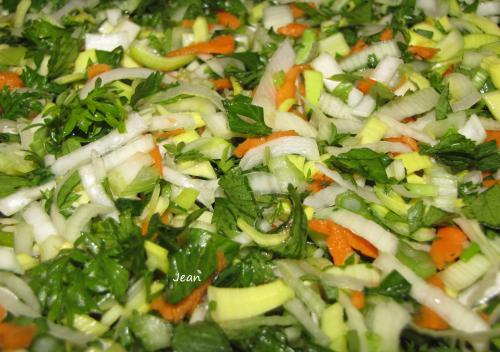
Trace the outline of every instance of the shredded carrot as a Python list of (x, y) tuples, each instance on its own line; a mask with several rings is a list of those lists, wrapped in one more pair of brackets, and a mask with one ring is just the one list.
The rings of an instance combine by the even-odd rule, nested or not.
[(225, 54), (225, 55), (233, 53), (235, 49), (235, 41), (233, 36), (229, 35), (221, 35), (209, 41), (201, 43), (193, 44), (177, 50), (172, 51), (166, 54), (167, 57), (181, 56), (185, 55), (198, 54)]
[(1, 305), (0, 306), (0, 323), (6, 318), (7, 314), (7, 312), (5, 308)]
[(454, 72), (455, 68), (455, 66), (454, 65), (450, 65), (443, 74), (444, 78), (445, 77), (449, 75)]
[(277, 29), (277, 33), (282, 35), (284, 36), (296, 38), (301, 37), (304, 32), (308, 27), (306, 24), (298, 23), (290, 23), (290, 24), (280, 27)]
[(487, 177), (491, 176), (491, 172), (482, 172), (483, 182), (483, 186), (487, 188), (491, 187), (497, 184), (500, 184), (500, 179), (488, 178)]
[(167, 211), (165, 211), (161, 216), (160, 218), (163, 224), (168, 224), (170, 219), (170, 213)]
[[(415, 324), (423, 328), (435, 330), (445, 330), (449, 327), (446, 321), (443, 320), (435, 311), (430, 308), (426, 306), (421, 306), (414, 319)], [(439, 276), (433, 275), (426, 281), (437, 288), (443, 289), (444, 285), (442, 281)]]
[(158, 311), (162, 316), (165, 319), (173, 323), (178, 323), (182, 321), (186, 315), (191, 314), (204, 296), (206, 291), (211, 283), (211, 279), (208, 279), (201, 285), (195, 289), (186, 297), (183, 300), (176, 304), (171, 304), (166, 302), (160, 297), (153, 300), (151, 304), (151, 308)]
[(149, 226), (149, 219), (146, 219), (142, 222), (141, 227), (141, 235), (146, 236), (148, 234)]
[(180, 129), (175, 129), (170, 131), (158, 132), (154, 132), (153, 135), (156, 140), (163, 139), (178, 135), (183, 133), (186, 131), (182, 128), (178, 128)]
[(406, 124), (407, 123), (415, 122), (417, 120), (413, 117), (407, 117), (403, 119), (402, 122)]
[(212, 80), (213, 85), (214, 83), (214, 88), (217, 90), (231, 89), (232, 88), (232, 84), (229, 78), (222, 78), (218, 79)]
[(365, 40), (359, 39), (351, 48), (350, 54), (356, 53), (361, 51), (364, 50), (364, 49), (369, 46), (363, 41)]
[(490, 323), (490, 316), (484, 311), (479, 311), (478, 313), (479, 317), (485, 321), (485, 322)]
[(385, 138), (384, 140), (389, 142), (396, 143), (398, 142), (401, 143), (408, 145), (413, 151), (419, 151), (419, 147), (415, 139), (412, 138), (408, 136), (401, 136), (399, 137), (395, 137)]
[(303, 16), (304, 16), (304, 10), (301, 9), (294, 4), (290, 4), (289, 7), (291, 9), (293, 17), (295, 18), (299, 18)]
[(380, 41), (385, 41), (392, 40), (393, 38), (393, 33), (391, 28), (387, 28), (382, 31), (380, 37)]
[(414, 55), (426, 60), (428, 60), (432, 58), (439, 50), (440, 49), (426, 47), (422, 46), (408, 46), (408, 51)]
[(88, 67), (87, 72), (87, 76), (89, 80), (101, 74), (109, 71), (112, 70), (112, 67), (106, 64), (96, 63), (98, 64), (94, 64)]
[(311, 183), (309, 187), (313, 194), (325, 188), (333, 182), (333, 180), (327, 176), (320, 172), (316, 172), (312, 177), (313, 182)]
[(467, 239), (466, 235), (458, 227), (446, 226), (439, 229), (437, 233), (437, 238), (432, 243), (430, 253), (432, 259), (438, 269), (443, 269), (445, 265), (454, 261), (459, 257), (462, 252)]
[(8, 87), (9, 89), (20, 88), (24, 87), (24, 84), (19, 75), (13, 72), (7, 71), (0, 71), (0, 90), (4, 88), (4, 87)]
[(155, 168), (162, 177), (163, 175), (163, 159), (158, 146), (155, 146), (154, 148), (149, 151), (149, 155), (153, 158), (154, 162), (154, 166)]
[(359, 310), (363, 309), (365, 305), (365, 296), (363, 292), (361, 291), (353, 291), (351, 297), (351, 301), (354, 306), (355, 307)]
[(487, 136), (485, 141), (487, 142), (491, 141), (495, 141), (497, 145), (498, 148), (500, 148), (500, 131), (487, 130), (486, 133)]
[(364, 78), (366, 79), (361, 79), (357, 84), (357, 88), (363, 92), (364, 94), (368, 94), (373, 86), (377, 83), (376, 81), (369, 78)]
[[(191, 314), (197, 306), (205, 294), (215, 275), (205, 281), (202, 285), (195, 289), (186, 297), (180, 302), (176, 304), (170, 304), (166, 302), (160, 297), (152, 301), (151, 306), (152, 309), (159, 311), (163, 318), (177, 324), (182, 321), (186, 315)], [(220, 273), (228, 264), (222, 251), (218, 250), (216, 253), (217, 259), (217, 273)]]
[(326, 241), (328, 249), (334, 260), (334, 265), (343, 265), (346, 259), (352, 254), (354, 249), (369, 257), (378, 257), (378, 250), (366, 240), (347, 229), (330, 220), (323, 220), (313, 219), (308, 222), (309, 228), (314, 231), (327, 236)]
[(37, 331), (37, 327), (33, 324), (27, 325), (19, 325), (11, 323), (0, 323), (0, 350), (5, 350), (24, 349), (29, 347)]
[[(194, 20), (190, 19), (185, 19), (181, 21), (181, 26), (186, 29), (188, 29), (192, 28), (194, 24)], [(212, 23), (208, 23), (208, 27), (210, 31), (211, 30), (216, 26)]]
[(268, 136), (262, 137), (248, 138), (243, 142), (236, 147), (233, 154), (239, 158), (242, 158), (248, 151), (260, 145), (275, 139), (288, 136), (295, 136), (298, 134), (294, 131), (280, 131), (274, 132)]
[(291, 98), (295, 98), (296, 94), (296, 82), (299, 76), (304, 70), (308, 68), (308, 65), (294, 65), (286, 74), (285, 81), (281, 87), (277, 88), (276, 95), (276, 106), (278, 107), (286, 100)]
[(234, 30), (239, 28), (241, 26), (241, 22), (238, 17), (237, 17), (230, 13), (225, 11), (220, 11), (216, 14), (218, 23), (225, 27), (227, 27)]

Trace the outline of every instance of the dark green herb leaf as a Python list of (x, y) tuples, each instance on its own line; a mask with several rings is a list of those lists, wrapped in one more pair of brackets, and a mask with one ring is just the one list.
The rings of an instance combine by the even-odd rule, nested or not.
[(500, 198), (500, 185), (497, 184), (491, 187), (486, 191), (482, 193), (475, 199), (472, 202), (466, 209), (467, 215), (472, 217), (476, 219), (480, 222), (487, 226), (494, 227), (492, 228), (500, 229), (500, 214), (499, 210)]
[(410, 297), (411, 284), (402, 277), (397, 271), (393, 271), (385, 277), (378, 287), (366, 289), (366, 293), (370, 295), (380, 295), (390, 297), (399, 302), (407, 301)]
[(336, 168), (343, 172), (352, 173), (356, 173), (370, 180), (380, 183), (388, 183), (389, 179), (384, 169), (391, 163), (391, 158), (385, 154), (379, 153), (367, 148), (357, 148), (330, 158), (329, 163)]
[(228, 114), (229, 126), (232, 131), (246, 135), (259, 136), (271, 134), (272, 129), (265, 124), (264, 119), (264, 112), (262, 107), (251, 104), (251, 98), (242, 95), (238, 95), (231, 100), (224, 100), (224, 106)]
[(160, 72), (155, 72), (150, 75), (136, 87), (135, 91), (131, 98), (130, 105), (135, 106), (143, 98), (150, 96), (160, 91), (163, 78), (164, 74)]
[(175, 330), (172, 344), (175, 351), (178, 352), (231, 352), (232, 349), (227, 338), (222, 330), (216, 323), (208, 322), (198, 322), (193, 324), (181, 324), (177, 326)]

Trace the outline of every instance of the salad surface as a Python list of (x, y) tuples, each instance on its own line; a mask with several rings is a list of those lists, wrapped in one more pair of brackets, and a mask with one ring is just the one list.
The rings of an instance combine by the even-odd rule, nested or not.
[(168, 1), (0, 0), (0, 350), (63, 351), (293, 352), (500, 351), (500, 52), (500, 1), (456, 0), (318, 0), (302, 1), (200, 0)]

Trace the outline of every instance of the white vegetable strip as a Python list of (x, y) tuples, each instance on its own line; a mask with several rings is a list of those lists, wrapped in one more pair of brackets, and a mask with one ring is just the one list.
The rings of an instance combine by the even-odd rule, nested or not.
[(128, 34), (123, 31), (118, 32), (105, 34), (89, 33), (85, 34), (85, 50), (96, 49), (98, 50), (111, 51), (120, 46), (121, 46), (125, 49), (130, 46), (130, 42)]
[(368, 117), (372, 114), (376, 107), (376, 100), (370, 95), (364, 95), (364, 96), (361, 100), (352, 110), (352, 114), (359, 117)]
[(341, 303), (345, 310), (348, 320), (347, 322), (350, 329), (356, 331), (357, 333), (359, 344), (359, 352), (368, 352), (369, 350), (368, 342), (366, 338), (368, 332), (363, 316), (359, 310), (355, 308), (350, 299), (344, 292), (340, 292), (339, 297), (339, 302)]
[(484, 129), (489, 130), (491, 130), (500, 131), (500, 121), (488, 118), (480, 117), (480, 121)]
[(113, 208), (106, 206), (95, 204), (84, 204), (78, 208), (70, 217), (67, 221), (67, 231), (63, 234), (66, 239), (71, 243), (72, 243), (79, 237), (81, 232), (89, 221), (93, 218), (97, 216), (107, 214), (113, 210)]
[(183, 128), (187, 130), (191, 130), (196, 127), (196, 123), (191, 113), (171, 113), (171, 114), (160, 116), (155, 116), (151, 119), (150, 124), (150, 131), (167, 130), (173, 130)]
[(167, 181), (171, 183), (180, 187), (189, 188), (196, 188), (199, 192), (197, 199), (208, 208), (211, 210), (212, 208), (212, 204), (215, 200), (215, 191), (218, 187), (218, 180), (208, 180), (193, 179), (185, 175), (174, 169), (164, 166), (163, 171), (163, 178)]
[(338, 184), (333, 184), (323, 189), (318, 192), (310, 194), (309, 196), (304, 199), (304, 205), (313, 207), (317, 209), (321, 208), (325, 208), (334, 205), (337, 195), (344, 193), (347, 189)]
[(33, 291), (25, 281), (13, 274), (4, 272), (0, 272), (0, 285), (4, 286), (13, 292), (16, 296), (22, 300), (31, 307), (34, 311), (39, 312), (41, 310), (39, 302)]
[(76, 150), (57, 159), (51, 167), (52, 172), (56, 175), (62, 175), (70, 170), (87, 162), (90, 161), (92, 153), (94, 152), (99, 156), (103, 155), (117, 148), (145, 132), (147, 129), (147, 124), (137, 113), (130, 113), (125, 124), (126, 132), (121, 134), (118, 130), (114, 130), (107, 135), (94, 142), (88, 144)]
[(485, 331), (489, 331), (489, 325), (475, 313), (464, 306), (456, 300), (450, 297), (440, 289), (429, 284), (419, 277), (410, 269), (404, 265), (395, 257), (387, 253), (382, 252), (374, 262), (373, 265), (387, 274), (394, 270), (398, 271), (412, 286), (410, 293), (413, 298), (421, 304), (429, 307), (437, 313), (453, 328), (469, 333)]
[(500, 293), (500, 273), (497, 266), (491, 268), (488, 273), (485, 274), (484, 277), (472, 286), (465, 290), (458, 296), (458, 300), (463, 304), (468, 307), (472, 307), (478, 304), (485, 304), (492, 298)]
[(343, 71), (333, 56), (328, 53), (322, 53), (311, 62), (311, 67), (315, 70), (321, 72), (324, 78), (329, 78), (334, 75), (343, 73)]
[(2, 302), (2, 305), (7, 311), (15, 316), (25, 316), (33, 318), (39, 317), (40, 315), (39, 313), (26, 304), (20, 301), (15, 294), (11, 291), (3, 287), (0, 287), (0, 302)]
[(276, 51), (271, 58), (259, 83), (255, 91), (252, 103), (264, 108), (266, 125), (273, 127), (274, 118), (273, 114), (276, 109), (275, 107), (276, 95), (276, 90), (273, 79), (273, 75), (277, 72), (281, 71), (286, 72), (295, 64), (295, 52), (289, 40), (285, 40)]
[(340, 62), (340, 67), (345, 71), (353, 71), (362, 68), (366, 66), (370, 55), (374, 55), (380, 60), (387, 56), (392, 56), (399, 57), (400, 53), (399, 49), (395, 41), (383, 41), (374, 44), (363, 50), (362, 51), (349, 56)]
[(486, 132), (481, 123), (481, 122), (476, 114), (472, 114), (469, 118), (464, 126), (457, 131), (467, 138), (472, 140), (479, 144), (483, 142), (487, 138)]
[(434, 108), (438, 101), (439, 95), (433, 88), (429, 87), (403, 97), (397, 98), (385, 105), (377, 111), (377, 115), (386, 116), (399, 121), (405, 118), (424, 113)]
[(323, 92), (320, 97), (318, 104), (318, 108), (323, 112), (333, 117), (343, 119), (356, 119), (352, 115), (352, 109), (340, 99), (330, 94)]
[(481, 16), (496, 16), (500, 15), (500, 2), (498, 0), (494, 1), (480, 2), (477, 8), (476, 13)]
[(389, 83), (396, 73), (399, 67), (403, 62), (402, 60), (396, 57), (388, 56), (381, 60), (375, 69), (371, 76), (371, 80), (372, 79), (386, 85)]
[(263, 16), (263, 24), (266, 29), (274, 29), (275, 31), (279, 28), (293, 22), (293, 17), (292, 12), (289, 6), (283, 5), (276, 6), (269, 6), (264, 9)]
[[(118, 68), (98, 75), (86, 83), (82, 88), (79, 93), (80, 99), (86, 98), (89, 93), (95, 88), (95, 84), (98, 79), (100, 79), (102, 85), (118, 80), (125, 79), (145, 79), (156, 71), (144, 68)], [(165, 75), (163, 79), (163, 84), (168, 84), (173, 82), (173, 80), (169, 75)]]
[(358, 145), (339, 147), (326, 147), (327, 152), (333, 155), (338, 155), (349, 151), (353, 149), (364, 148), (368, 148), (377, 152), (382, 153), (387, 153), (391, 152), (396, 153), (407, 153), (412, 151), (408, 145), (402, 143), (396, 142), (379, 141), (379, 142), (370, 143), (362, 145)]
[(293, 130), (297, 132), (301, 136), (305, 137), (316, 138), (318, 131), (310, 124), (302, 118), (292, 113), (286, 112), (277, 112), (275, 119), (275, 124), (272, 131), (284, 131)]
[[(23, 270), (18, 261), (16, 257), (16, 254), (12, 248), (0, 246), (0, 271), (4, 270), (7, 271), (11, 271), (18, 274), (22, 274)], [(1, 299), (0, 302), (2, 302)]]
[(315, 165), (318, 169), (322, 173), (333, 180), (338, 184), (343, 187), (354, 192), (368, 201), (379, 204), (380, 202), (374, 193), (369, 189), (367, 187), (363, 188), (358, 187), (354, 185), (350, 182), (344, 180), (340, 174), (337, 171), (331, 170), (324, 165), (320, 163), (316, 163)]
[(93, 165), (89, 164), (82, 167), (78, 169), (79, 174), (80, 176), (81, 182), (91, 201), (93, 203), (105, 206), (111, 209), (109, 216), (113, 217), (114, 219), (118, 220), (118, 213), (115, 207), (113, 202), (105, 191), (103, 186), (102, 186), (101, 182), (96, 175)]
[(106, 171), (110, 170), (119, 165), (137, 153), (144, 153), (148, 152), (154, 148), (155, 144), (152, 135), (147, 134), (127, 144), (122, 147), (111, 152), (102, 157), (104, 167)]
[(255, 194), (259, 195), (270, 194), (274, 194), (281, 193), (281, 189), (280, 184), (277, 177), (270, 173), (264, 172), (254, 172), (247, 175), (250, 187)]
[(202, 85), (198, 85), (187, 83), (183, 83), (175, 87), (169, 89), (162, 95), (162, 99), (165, 100), (184, 94), (191, 95), (207, 99), (219, 109), (219, 110), (224, 111), (224, 109), (221, 96), (213, 90), (207, 87)]
[(43, 243), (49, 236), (58, 234), (56, 229), (49, 216), (39, 202), (35, 202), (30, 205), (24, 210), (22, 215), (27, 224), (31, 225), (33, 232), (35, 240), (38, 244)]
[(476, 220), (471, 220), (461, 217), (453, 220), (465, 233), (470, 240), (477, 243), (480, 247), (481, 251), (490, 261), (494, 265), (498, 265), (500, 262), (500, 249), (495, 242), (492, 241), (487, 238)]
[(386, 137), (405, 135), (417, 140), (423, 142), (433, 145), (436, 144), (436, 141), (425, 133), (417, 130), (398, 121), (392, 118), (382, 115), (378, 115), (379, 119), (387, 124), (390, 128), (388, 132), (386, 133)]
[(359, 236), (365, 239), (373, 245), (380, 251), (395, 254), (398, 246), (398, 241), (397, 237), (376, 223), (363, 217), (364, 216), (359, 215), (344, 209), (341, 209), (330, 213), (329, 218), (338, 224), (350, 230)]
[(50, 190), (56, 186), (55, 181), (51, 181), (39, 186), (28, 188), (23, 188), (5, 197), (0, 199), (0, 212), (7, 216), (12, 215), (21, 210), (25, 207), (32, 202), (41, 198), (43, 192)]
[(476, 254), (467, 261), (460, 260), (448, 266), (439, 274), (443, 281), (446, 287), (456, 291), (460, 291), (470, 286), (486, 273), (491, 265), (490, 261), (482, 254)]
[(305, 156), (308, 160), (319, 160), (319, 151), (315, 140), (309, 138), (293, 136), (288, 137), (284, 137), (269, 141), (248, 151), (240, 161), (240, 166), (242, 170), (248, 170), (258, 165), (263, 163), (265, 157), (268, 150), (270, 157), (275, 157), (292, 154), (297, 154)]
[(17, 254), (24, 253), (30, 255), (32, 254), (33, 240), (33, 232), (31, 226), (23, 222), (19, 222), (16, 226), (14, 233), (14, 249)]

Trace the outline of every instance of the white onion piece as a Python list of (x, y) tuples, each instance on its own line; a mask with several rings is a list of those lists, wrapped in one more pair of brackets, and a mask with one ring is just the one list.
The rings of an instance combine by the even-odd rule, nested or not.
[(275, 6), (269, 6), (264, 9), (263, 16), (263, 24), (266, 29), (274, 29), (275, 31), (279, 28), (288, 24), (292, 23), (294, 18), (293, 17), (292, 12), (289, 6), (283, 5), (279, 5)]
[(489, 272), (485, 274), (483, 278), (473, 285), (459, 294), (458, 299), (462, 304), (468, 307), (472, 307), (478, 304), (485, 304), (492, 298), (500, 293), (500, 274), (498, 266), (496, 267), (492, 267)]
[(378, 42), (359, 52), (346, 57), (340, 63), (340, 67), (345, 71), (353, 71), (367, 66), (368, 59), (370, 55), (374, 55), (380, 60), (387, 56), (401, 57), (400, 51), (395, 41), (386, 41)]
[(483, 255), (478, 253), (468, 260), (467, 261), (459, 260), (449, 265), (443, 270), (439, 274), (445, 286), (455, 292), (459, 292), (468, 287), (469, 287), (484, 275), (492, 265), (490, 261)]
[(498, 1), (487, 1), (485, 2), (483, 1), (479, 3), (479, 4), (476, 11), (476, 14), (480, 16), (496, 16), (500, 15), (500, 2)]
[(386, 116), (380, 115), (382, 116), (378, 116), (380, 120), (386, 123), (390, 127), (388, 131), (384, 137), (391, 137), (405, 135), (410, 137), (416, 140), (432, 145), (436, 144), (436, 141), (424, 132), (417, 130), (411, 127), (392, 118)]
[(119, 165), (137, 153), (145, 153), (150, 151), (155, 147), (155, 143), (151, 134), (146, 134), (119, 148), (109, 153), (102, 157), (105, 171), (110, 170)]
[(364, 96), (361, 100), (352, 110), (352, 114), (359, 117), (364, 117), (364, 118), (368, 117), (372, 114), (376, 107), (376, 100), (370, 95), (364, 95)]
[(39, 202), (33, 202), (24, 210), (22, 215), (27, 224), (31, 225), (35, 241), (39, 244), (43, 243), (45, 239), (52, 235), (58, 235), (57, 231), (49, 216)]
[(304, 137), (290, 136), (288, 137), (282, 137), (262, 144), (248, 151), (240, 161), (240, 166), (242, 170), (248, 170), (253, 168), (258, 165), (262, 164), (269, 150), (269, 157), (275, 157), (292, 154), (296, 154), (304, 156), (309, 160), (319, 160), (319, 151), (315, 140)]
[(171, 113), (166, 115), (160, 116), (155, 116), (151, 119), (150, 124), (150, 131), (167, 130), (173, 130), (182, 128), (187, 130), (191, 130), (196, 128), (196, 124), (194, 119), (191, 113)]
[(344, 209), (340, 209), (331, 213), (329, 218), (338, 224), (350, 230), (359, 236), (364, 238), (380, 251), (395, 254), (398, 247), (398, 238), (393, 234), (374, 222), (365, 218), (362, 216)]
[(141, 29), (141, 27), (133, 22), (126, 18), (125, 18), (113, 29), (113, 33), (118, 32), (123, 32), (127, 34), (128, 41), (127, 46), (123, 49), (127, 49), (130, 44), (135, 40), (139, 33)]
[(480, 116), (480, 121), (484, 129), (489, 130), (500, 131), (500, 121), (499, 121), (492, 119), (481, 117)]
[(344, 292), (339, 292), (339, 303), (344, 307), (347, 317), (347, 323), (349, 328), (357, 332), (358, 339), (359, 343), (359, 352), (366, 352), (370, 351), (367, 339), (368, 332), (363, 315), (361, 313), (357, 308), (355, 308), (350, 299)]
[(51, 167), (52, 172), (56, 175), (62, 175), (72, 169), (90, 161), (93, 152), (100, 156), (109, 152), (117, 148), (145, 132), (146, 132), (148, 126), (144, 120), (136, 113), (130, 113), (125, 124), (126, 132), (121, 134), (118, 130), (114, 130), (107, 135), (74, 151), (59, 158)]
[(367, 188), (368, 187), (361, 188), (352, 184), (351, 182), (344, 180), (340, 174), (337, 171), (331, 170), (324, 165), (318, 162), (315, 165), (319, 171), (336, 182), (338, 184), (347, 189), (352, 191), (360, 196), (366, 200), (375, 203), (380, 204), (380, 200), (376, 196), (371, 189)]
[(218, 180), (208, 180), (194, 179), (187, 176), (174, 169), (164, 166), (163, 171), (163, 178), (167, 181), (177, 186), (187, 188), (196, 188), (199, 192), (197, 199), (210, 210), (212, 210), (212, 205), (215, 200), (215, 192), (218, 187)]
[(20, 301), (15, 294), (11, 291), (3, 287), (0, 287), (0, 302), (2, 302), (2, 305), (7, 311), (15, 316), (24, 316), (32, 318), (36, 318), (40, 316), (40, 314), (32, 308), (26, 304)]
[[(102, 85), (118, 80), (127, 79), (145, 79), (156, 71), (144, 68), (118, 68), (98, 75), (87, 82), (82, 88), (79, 93), (80, 100), (86, 98), (89, 93), (95, 88), (95, 84), (98, 79), (100, 79)], [(173, 80), (169, 75), (165, 75), (163, 79), (163, 84), (168, 84), (173, 82)]]
[(215, 136), (224, 138), (228, 139), (233, 137), (233, 133), (230, 129), (227, 117), (225, 113), (220, 112), (213, 114), (206, 114), (202, 116), (207, 126), (207, 129)]
[(114, 205), (114, 203), (110, 198), (104, 189), (104, 188), (97, 176), (92, 165), (90, 164), (82, 167), (78, 169), (82, 185), (89, 197), (92, 203), (108, 207), (112, 210), (107, 215), (118, 221), (118, 213)]
[(215, 57), (217, 58), (212, 58), (206, 61), (207, 66), (209, 66), (211, 70), (221, 77), (225, 77), (224, 71), (226, 67), (235, 67), (243, 71), (245, 67), (242, 61), (233, 58), (228, 57), (220, 58)]
[(364, 93), (355, 87), (352, 87), (347, 100), (347, 105), (351, 107), (355, 107), (359, 105), (363, 99), (364, 97)]
[(281, 71), (286, 72), (294, 65), (296, 54), (289, 40), (285, 40), (276, 51), (271, 58), (261, 79), (255, 91), (252, 104), (260, 106), (264, 108), (265, 118), (265, 123), (270, 127), (274, 127), (274, 112), (276, 109), (275, 105), (276, 97), (276, 90), (273, 79), (273, 75), (277, 72)]
[(116, 26), (122, 14), (120, 9), (119, 8), (115, 8), (113, 9), (108, 9), (105, 11), (107, 19), (112, 26)]
[(412, 151), (412, 150), (408, 145), (398, 142), (379, 141), (379, 142), (370, 143), (362, 145), (358, 145), (339, 147), (326, 147), (327, 152), (331, 154), (336, 156), (342, 153), (348, 152), (353, 149), (366, 148), (371, 149), (377, 152), (382, 153), (387, 153), (391, 152), (396, 153), (408, 153)]
[(326, 114), (335, 118), (344, 119), (355, 119), (352, 113), (352, 109), (340, 99), (330, 94), (323, 92), (320, 97), (318, 104), (319, 109)]
[(396, 57), (391, 56), (387, 56), (382, 59), (374, 70), (371, 75), (371, 79), (372, 79), (386, 85), (388, 84), (397, 72), (399, 67), (403, 62), (402, 60)]
[(4, 270), (7, 271), (11, 271), (15, 273), (22, 274), (23, 270), (19, 263), (17, 259), (16, 254), (12, 248), (0, 246), (0, 271)]
[(55, 187), (55, 181), (51, 181), (42, 185), (29, 188), (23, 188), (5, 197), (0, 199), (0, 212), (6, 216), (10, 216), (21, 210), (25, 207), (32, 202), (41, 198), (43, 192), (47, 191)]
[(99, 34), (89, 33), (85, 34), (85, 50), (89, 50), (93, 49), (107, 51), (111, 51), (120, 46), (126, 49), (130, 46), (130, 41), (127, 32), (121, 31), (122, 32), (117, 32), (105, 34)]
[(96, 337), (92, 335), (88, 335), (82, 332), (74, 330), (66, 326), (59, 325), (52, 322), (48, 320), (49, 333), (53, 336), (59, 339), (67, 341), (78, 346), (85, 347), (87, 343), (96, 339)]
[(292, 130), (296, 132), (301, 136), (305, 137), (316, 138), (318, 131), (310, 124), (302, 118), (292, 113), (288, 112), (277, 112), (275, 119), (275, 124), (272, 131), (285, 131)]
[(22, 300), (28, 305), (36, 312), (40, 312), (41, 310), (39, 302), (36, 296), (28, 284), (24, 280), (13, 274), (5, 272), (0, 272), (0, 285), (4, 286), (14, 293), (18, 298)]
[(67, 221), (67, 231), (63, 234), (66, 239), (71, 243), (72, 243), (79, 237), (81, 232), (89, 221), (96, 216), (108, 214), (109, 212), (113, 211), (113, 208), (106, 206), (95, 204), (85, 204), (76, 209), (76, 210), (69, 218)]
[(465, 233), (470, 240), (477, 243), (480, 247), (481, 251), (488, 259), (494, 265), (498, 265), (500, 262), (500, 248), (495, 242), (488, 239), (483, 232), (479, 224), (476, 220), (471, 220), (461, 217), (453, 220)]
[(476, 114), (472, 114), (469, 118), (463, 127), (458, 130), (458, 132), (467, 138), (474, 141), (478, 144), (482, 143), (487, 137), (486, 132), (481, 123), (481, 122)]
[(254, 172), (247, 175), (250, 187), (254, 193), (258, 195), (271, 194), (275, 194), (282, 193), (281, 187), (277, 177), (270, 173), (264, 172)]
[(169, 89), (162, 94), (162, 100), (167, 100), (174, 97), (184, 94), (205, 98), (215, 105), (219, 110), (224, 111), (224, 109), (221, 96), (213, 90), (203, 85), (197, 85), (189, 83), (183, 83), (175, 87)]
[(360, 132), (363, 127), (364, 123), (359, 120), (355, 119), (351, 120), (345, 119), (331, 119), (332, 123), (334, 124), (336, 128), (338, 133), (347, 133), (356, 134)]
[(33, 240), (33, 232), (31, 226), (24, 222), (21, 222), (16, 225), (16, 228), (14, 234), (14, 249), (17, 254), (24, 253), (30, 255), (32, 254)]
[(74, 10), (80, 8), (85, 8), (89, 7), (89, 8), (93, 7), (98, 4), (98, 0), (72, 0), (68, 2), (65, 5), (57, 11), (52, 14), (51, 17), (57, 20), (60, 20), (61, 18), (69, 13)]
[(325, 52), (321, 54), (312, 61), (310, 65), (315, 70), (322, 73), (324, 78), (329, 78), (334, 75), (344, 73), (335, 59), (331, 54)]
[(399, 98), (393, 100), (379, 109), (376, 114), (383, 116), (389, 117), (395, 120), (399, 121), (407, 117), (409, 117), (424, 113), (434, 108), (437, 104), (440, 95), (431, 87), (429, 87)]
[(312, 207), (316, 209), (325, 208), (331, 206), (335, 204), (336, 198), (339, 194), (344, 193), (347, 189), (337, 184), (333, 184), (315, 193), (311, 194), (304, 199), (304, 205)]
[(429, 284), (400, 262), (397, 258), (390, 254), (382, 252), (374, 262), (373, 265), (387, 274), (394, 270), (398, 271), (412, 286), (410, 293), (413, 298), (421, 304), (427, 306), (433, 310), (438, 314), (453, 328), (469, 333), (485, 331), (489, 330), (489, 325), (475, 313), (464, 306), (456, 300), (450, 297), (440, 289)]
[(437, 0), (417, 0), (415, 6), (415, 7), (420, 9), (424, 12), (426, 16), (433, 17), (441, 17), (446, 15), (448, 7), (448, 5), (440, 4), (442, 3)]

